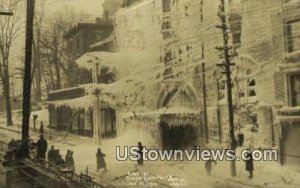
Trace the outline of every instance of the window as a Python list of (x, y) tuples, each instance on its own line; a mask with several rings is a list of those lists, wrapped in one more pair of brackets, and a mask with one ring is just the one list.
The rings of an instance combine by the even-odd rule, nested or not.
[(192, 49), (192, 46), (191, 45), (187, 45), (186, 48), (187, 57), (190, 57), (192, 52), (191, 53)]
[(226, 93), (226, 82), (227, 81), (223, 80), (219, 82), (218, 85), (218, 93), (219, 91), (218, 96), (218, 100), (220, 101), (225, 99)]
[(162, 30), (164, 38), (168, 38), (171, 34), (171, 28), (172, 30), (171, 22), (167, 20), (165, 21), (163, 21), (162, 26)]
[(294, 106), (300, 106), (300, 74), (298, 74), (290, 76), (290, 81), (291, 89), (290, 87), (291, 99), (291, 105)]
[(169, 13), (171, 10), (171, 0), (162, 0), (163, 12), (164, 13)]
[(165, 53), (164, 61), (165, 63), (169, 63), (172, 59), (172, 52), (169, 51)]
[[(218, 99), (220, 102), (223, 101), (227, 101), (227, 80), (224, 78), (218, 81)], [(232, 90), (234, 90), (234, 84), (232, 81), (231, 86)], [(232, 97), (234, 97), (233, 95)]]
[(300, 51), (300, 19), (296, 19), (298, 20), (288, 21), (285, 24), (286, 27), (285, 32), (286, 30), (285, 37), (285, 44), (286, 52), (291, 53), (296, 51)]
[(256, 88), (256, 81), (253, 79), (249, 79), (247, 80), (248, 84), (248, 97), (255, 97), (256, 95), (256, 90), (255, 92)]
[(191, 6), (189, 2), (188, 1), (185, 5), (185, 16), (189, 16), (190, 14), (190, 6)]
[(242, 23), (241, 24), (242, 19), (241, 16), (237, 14), (231, 14), (229, 18), (230, 30), (232, 34), (232, 40), (234, 47), (239, 47), (241, 44), (241, 39)]
[(123, 0), (121, 3), (120, 7), (123, 8), (128, 7), (135, 3), (137, 0)]
[[(256, 84), (256, 80), (252, 75), (251, 76), (252, 72), (249, 68), (248, 70), (245, 70), (240, 73), (238, 84), (238, 96), (241, 103), (252, 103), (257, 101)], [(246, 77), (243, 76), (246, 75)]]
[(165, 30), (170, 29), (171, 29), (171, 23), (168, 21), (164, 21), (162, 25), (162, 29), (164, 30), (167, 29)]

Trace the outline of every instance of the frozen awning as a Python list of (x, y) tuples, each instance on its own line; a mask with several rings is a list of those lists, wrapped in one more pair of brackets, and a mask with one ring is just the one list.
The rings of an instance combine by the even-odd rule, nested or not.
[(93, 108), (95, 101), (96, 97), (92, 95), (88, 95), (86, 96), (85, 96), (73, 99), (59, 100), (53, 101), (49, 101), (48, 104), (53, 105), (57, 108), (65, 106), (75, 109), (84, 108), (84, 109)]
[(48, 100), (50, 101), (61, 100), (77, 98), (84, 96), (85, 92), (84, 93), (84, 88), (80, 87), (74, 87), (72, 88), (68, 88), (52, 91), (49, 92), (48, 96)]
[(178, 107), (162, 108), (161, 109), (154, 111), (145, 112), (141, 113), (135, 112), (129, 114), (131, 115), (126, 118), (129, 119), (133, 119), (143, 121), (152, 121), (157, 123), (158, 124), (163, 123), (163, 124), (171, 127), (174, 126), (191, 126), (198, 127), (201, 125), (201, 121), (200, 114), (198, 111), (184, 106), (183, 106)]
[(167, 126), (171, 127), (176, 126), (189, 126), (200, 127), (201, 123), (201, 119), (199, 115), (193, 114), (186, 115), (182, 114), (164, 114), (160, 116), (160, 122), (166, 125)]

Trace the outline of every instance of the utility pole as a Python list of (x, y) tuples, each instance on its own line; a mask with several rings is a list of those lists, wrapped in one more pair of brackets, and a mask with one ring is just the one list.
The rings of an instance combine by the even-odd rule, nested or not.
[(23, 107), (22, 128), (22, 148), (23, 156), (26, 157), (29, 155), (29, 150), (28, 146), (29, 138), (29, 125), (30, 115), (30, 111), (31, 83), (31, 72), (32, 54), (33, 34), (33, 30), (34, 8), (34, 0), (27, 0), (27, 9), (26, 28), (25, 59), (25, 65), (23, 83)]
[[(220, 115), (221, 117), (220, 112), (220, 106), (218, 102), (217, 107), (217, 113), (218, 129), (219, 139), (219, 143), (222, 144), (223, 136), (222, 128), (221, 124)], [(216, 84), (217, 88), (216, 86), (217, 90), (217, 98), (219, 101), (220, 97), (219, 90), (220, 86), (219, 84), (219, 80), (218, 78)]]
[[(203, 98), (204, 114), (204, 120), (205, 134), (206, 144), (210, 143), (209, 142), (209, 135), (208, 135), (209, 133), (208, 128), (207, 107), (207, 100), (206, 85), (206, 81), (205, 68), (205, 64), (203, 61), (202, 66), (202, 80), (203, 84), (202, 82), (203, 89), (202, 87), (203, 93)], [(204, 44), (202, 47), (202, 60), (204, 60)]]
[[(225, 73), (227, 80), (227, 85), (226, 83), (227, 89), (227, 101), (228, 105), (229, 125), (229, 131), (230, 145), (230, 149), (235, 150), (236, 146), (236, 141), (234, 133), (234, 117), (232, 93), (231, 71), (231, 66), (235, 65), (231, 63), (230, 62), (230, 57), (232, 57), (233, 56), (229, 54), (229, 48), (230, 50), (228, 39), (229, 39), (228, 32), (229, 28), (227, 26), (226, 21), (225, 4), (225, 0), (220, 0), (221, 2), (219, 9), (218, 16), (220, 17), (222, 25), (216, 27), (222, 30), (223, 36), (223, 46), (221, 47), (216, 47), (217, 50), (223, 51), (225, 60), (225, 62), (221, 64), (218, 64), (218, 66), (223, 66), (225, 69), (224, 75)], [(236, 177), (236, 169), (235, 160), (231, 160), (231, 173), (232, 177)]]

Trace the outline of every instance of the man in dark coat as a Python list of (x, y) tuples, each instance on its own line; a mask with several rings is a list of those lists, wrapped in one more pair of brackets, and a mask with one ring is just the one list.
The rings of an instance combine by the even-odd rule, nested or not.
[(104, 158), (106, 155), (103, 153), (102, 153), (100, 148), (98, 148), (98, 150), (96, 154), (97, 162), (97, 171), (98, 173), (99, 169), (103, 168), (105, 172), (106, 170), (107, 172), (106, 164)]
[(246, 159), (245, 161), (246, 163), (246, 171), (250, 172), (249, 173), (249, 177), (250, 179), (253, 178), (253, 172), (254, 168), (253, 161), (252, 152), (249, 150), (247, 154), (245, 155)]
[(63, 159), (61, 154), (59, 154), (57, 159), (56, 164), (57, 166), (61, 166), (65, 165), (65, 161)]
[(15, 149), (16, 145), (16, 143), (13, 137), (12, 139), (8, 144), (8, 149), (11, 150)]
[(54, 165), (55, 157), (55, 150), (53, 145), (52, 145), (50, 150), (48, 152), (48, 156), (47, 154), (48, 161), (49, 163), (53, 163)]
[(70, 168), (75, 169), (75, 164), (73, 156), (73, 151), (70, 151), (70, 155), (69, 156), (68, 161)]
[(209, 176), (211, 175), (212, 167), (212, 163), (218, 164), (217, 163), (215, 160), (211, 159), (210, 159), (206, 161), (205, 164), (205, 169), (207, 173), (208, 177)]
[(40, 128), (39, 133), (42, 134), (44, 133), (44, 126), (42, 120), (40, 123)]
[(40, 159), (44, 159), (47, 157), (45, 157), (47, 149), (47, 142), (44, 138), (42, 134), (41, 133), (40, 138), (37, 143), (37, 158)]
[(66, 156), (65, 163), (66, 167), (73, 169), (74, 169), (74, 164), (73, 151), (68, 150), (68, 154), (67, 155), (69, 156)]
[(65, 158), (66, 163), (70, 155), (70, 150), (67, 150), (67, 153), (65, 157)]
[(141, 142), (138, 142), (138, 153), (140, 154), (140, 158), (138, 160), (138, 165), (143, 165), (143, 148), (145, 147), (143, 147)]

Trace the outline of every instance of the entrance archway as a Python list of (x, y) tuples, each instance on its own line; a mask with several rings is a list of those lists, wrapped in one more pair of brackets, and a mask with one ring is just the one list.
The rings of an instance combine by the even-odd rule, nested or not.
[(197, 107), (198, 101), (195, 93), (193, 89), (187, 85), (183, 86), (178, 85), (172, 88), (168, 87), (162, 90), (159, 96), (157, 105), (159, 109), (164, 108), (164, 113), (160, 115), (160, 133), (162, 141), (162, 147), (165, 149), (175, 149), (194, 148), (197, 144), (200, 127), (201, 126), (200, 119), (200, 114), (196, 111), (200, 111)]
[(157, 109), (159, 109), (165, 107), (172, 106), (170, 105), (176, 106), (174, 105), (183, 106), (188, 106), (192, 108), (196, 108), (196, 104), (198, 104), (197, 96), (195, 90), (190, 86), (189, 85), (181, 86), (178, 84), (174, 86), (167, 85), (169, 86), (164, 87), (160, 92), (160, 94), (157, 101)]

